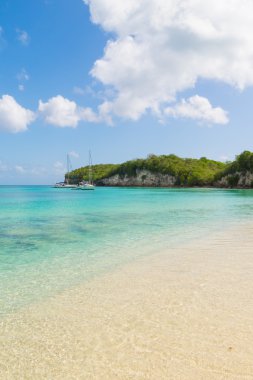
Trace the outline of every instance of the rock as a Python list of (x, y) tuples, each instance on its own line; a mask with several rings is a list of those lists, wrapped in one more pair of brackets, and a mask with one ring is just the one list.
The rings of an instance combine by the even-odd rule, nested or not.
[(168, 174), (154, 173), (147, 170), (137, 170), (135, 176), (131, 176), (125, 175), (122, 176), (118, 174), (98, 181), (96, 185), (103, 186), (121, 186), (154, 187), (174, 187), (176, 184), (176, 177)]
[(218, 187), (229, 188), (252, 188), (253, 186), (253, 173), (252, 173), (248, 171), (246, 172), (238, 172), (231, 174), (229, 174), (223, 177), (214, 184), (214, 186)]

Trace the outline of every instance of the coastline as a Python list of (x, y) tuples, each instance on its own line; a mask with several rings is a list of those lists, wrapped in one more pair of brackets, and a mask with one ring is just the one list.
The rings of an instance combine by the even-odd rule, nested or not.
[(140, 258), (114, 271), (59, 295), (4, 318), (0, 323), (1, 338), (0, 365), (1, 376), (6, 379), (63, 379), (158, 379), (253, 379), (252, 361), (253, 353), (252, 341), (253, 337), (252, 319), (253, 311), (252, 295), (253, 289), (252, 273), (253, 269), (252, 245), (253, 241), (253, 223), (248, 223), (241, 226), (217, 233), (207, 238), (144, 258)]
[(140, 188), (149, 189), (167, 189), (174, 190), (200, 189), (221, 190), (253, 190), (253, 187), (238, 186), (234, 187), (228, 186), (206, 185), (200, 186), (201, 185), (195, 186), (186, 186), (188, 185), (182, 186), (173, 186), (145, 185), (111, 185), (113, 184), (108, 185), (104, 185), (96, 184), (96, 187), (101, 188), (127, 188), (125, 189), (131, 188), (136, 189)]

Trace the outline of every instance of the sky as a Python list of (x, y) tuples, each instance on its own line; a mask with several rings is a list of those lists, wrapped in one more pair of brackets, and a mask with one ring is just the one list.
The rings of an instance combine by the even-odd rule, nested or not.
[(221, 161), (233, 160), (235, 156), (245, 150), (253, 150), (253, 47), (251, 39), (253, 32), (253, 2), (249, 0), (225, 0), (218, 2), (197, 0), (0, 0), (0, 184), (50, 184), (63, 180), (66, 169), (66, 156), (70, 155), (73, 169), (87, 165), (89, 149), (94, 163), (118, 163), (135, 158), (142, 158), (150, 154), (176, 154), (182, 157), (206, 157)]

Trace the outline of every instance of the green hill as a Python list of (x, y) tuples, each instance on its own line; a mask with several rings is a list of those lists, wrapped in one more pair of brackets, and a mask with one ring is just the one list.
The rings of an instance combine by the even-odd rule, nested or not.
[[(116, 170), (119, 165), (113, 164), (100, 164), (96, 165), (92, 165), (92, 173), (93, 179), (96, 183), (96, 181), (109, 176), (113, 170)], [(89, 176), (89, 167), (85, 166), (72, 171), (69, 173), (69, 177), (70, 183), (74, 183), (78, 184), (80, 182), (84, 180), (88, 180)], [(66, 179), (66, 174), (65, 177)]]
[[(137, 159), (125, 162), (119, 165), (107, 164), (94, 165), (92, 170), (94, 182), (98, 182), (103, 179), (118, 174), (120, 178), (126, 176), (131, 177), (135, 177), (140, 170), (147, 170), (153, 173), (168, 174), (175, 177), (177, 186), (204, 186), (211, 185), (218, 174), (226, 169), (227, 165), (218, 161), (210, 160), (204, 157), (199, 159), (185, 158), (181, 158), (174, 155), (164, 155), (158, 156), (151, 154), (145, 159)], [(88, 167), (83, 167), (72, 171), (69, 175), (71, 183), (77, 183), (88, 178)]]
[(145, 159), (132, 160), (124, 163), (114, 170), (113, 174), (118, 174), (122, 176), (126, 175), (131, 176), (135, 176), (138, 170), (148, 170), (153, 173), (168, 174), (176, 177), (176, 185), (181, 186), (202, 186), (211, 184), (215, 176), (221, 171), (225, 169), (226, 165), (223, 163), (208, 159), (204, 157), (200, 159), (182, 158), (172, 154), (170, 155), (164, 155), (158, 156), (154, 155), (150, 155)]

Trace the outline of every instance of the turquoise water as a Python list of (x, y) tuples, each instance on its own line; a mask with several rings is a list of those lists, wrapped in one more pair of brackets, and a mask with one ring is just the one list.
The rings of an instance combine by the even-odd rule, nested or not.
[(165, 248), (169, 248), (193, 238), (203, 237), (216, 230), (235, 224), (242, 223), (253, 217), (253, 190), (173, 189), (113, 188), (98, 188), (94, 191), (74, 191), (67, 189), (57, 189), (41, 186), (1, 186), (0, 193), (0, 316), (5, 314), (77, 285), (143, 255), (151, 254)]

